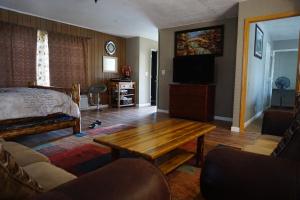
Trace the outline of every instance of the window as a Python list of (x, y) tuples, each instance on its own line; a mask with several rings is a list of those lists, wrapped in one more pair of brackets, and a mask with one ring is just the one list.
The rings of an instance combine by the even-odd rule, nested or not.
[(113, 57), (103, 56), (103, 72), (117, 72), (118, 61), (117, 57)]
[(45, 31), (38, 30), (37, 35), (37, 46), (36, 65), (36, 74), (37, 84), (43, 86), (50, 86), (50, 81), (49, 62), (49, 57), (48, 38), (48, 33)]

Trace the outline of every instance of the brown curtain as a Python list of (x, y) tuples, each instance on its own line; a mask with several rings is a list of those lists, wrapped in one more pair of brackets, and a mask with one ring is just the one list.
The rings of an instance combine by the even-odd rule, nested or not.
[(7, 24), (3, 23), (0, 22), (0, 52), (1, 50), (0, 57), (0, 87), (6, 87), (10, 86), (11, 82), (12, 72), (12, 63), (11, 65), (12, 56), (11, 51), (12, 51), (11, 47), (12, 43), (11, 38), (11, 26)]
[(0, 87), (23, 86), (27, 86), (29, 81), (36, 81), (36, 50), (37, 34), (37, 30), (32, 28), (0, 22), (0, 47), (1, 51), (0, 56), (0, 76), (1, 78), (0, 83)]
[(63, 87), (71, 87), (73, 83), (80, 83), (82, 88), (86, 88), (86, 70), (87, 66), (86, 62), (87, 50), (87, 39), (85, 38), (78, 37), (67, 35), (54, 33), (50, 32), (48, 35), (49, 53), (50, 82), (52, 86), (53, 85)]

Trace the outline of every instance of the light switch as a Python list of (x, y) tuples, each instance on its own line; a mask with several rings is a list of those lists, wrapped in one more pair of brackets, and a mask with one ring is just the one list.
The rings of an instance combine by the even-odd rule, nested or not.
[(161, 72), (162, 76), (166, 75), (165, 74), (165, 72), (164, 68)]
[(145, 72), (145, 76), (148, 77), (148, 72)]

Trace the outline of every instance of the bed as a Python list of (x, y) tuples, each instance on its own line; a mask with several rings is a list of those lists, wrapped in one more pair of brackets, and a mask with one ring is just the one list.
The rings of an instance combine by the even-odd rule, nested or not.
[(23, 135), (37, 134), (67, 128), (73, 128), (73, 133), (79, 133), (81, 130), (81, 120), (79, 108), (80, 96), (80, 84), (75, 84), (70, 88), (49, 87), (39, 86), (33, 82), (29, 84), (28, 88), (0, 88), (0, 137), (5, 138), (11, 138)]

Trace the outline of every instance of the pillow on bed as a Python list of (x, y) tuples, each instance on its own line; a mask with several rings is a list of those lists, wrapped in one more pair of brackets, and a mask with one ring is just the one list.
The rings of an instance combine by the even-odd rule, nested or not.
[(16, 163), (11, 155), (3, 148), (1, 142), (0, 145), (0, 189), (1, 199), (7, 199), (11, 200), (16, 199), (26, 199), (30, 197), (43, 191), (43, 188), (34, 180)]

